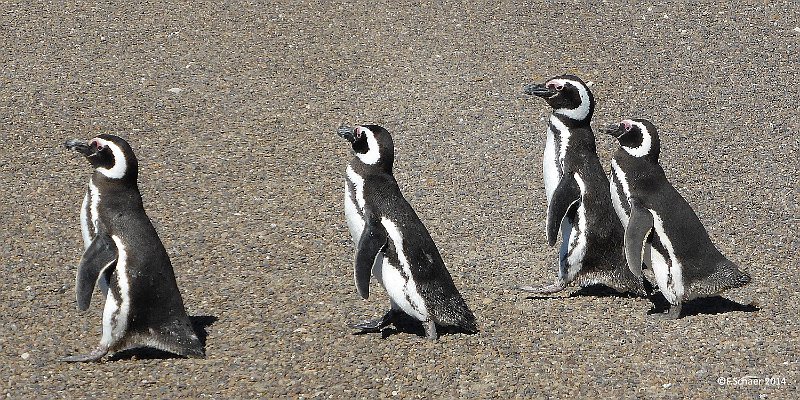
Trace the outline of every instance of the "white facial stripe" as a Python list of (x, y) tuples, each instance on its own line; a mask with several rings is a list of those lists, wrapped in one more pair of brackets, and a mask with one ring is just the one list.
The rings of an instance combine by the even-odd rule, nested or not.
[[(396, 266), (389, 265), (388, 260), (384, 260), (381, 273), (383, 285), (393, 302), (399, 306), (403, 311), (421, 321), (427, 321), (429, 317), (428, 311), (424, 301), (418, 291), (411, 272), (410, 265), (404, 253), (402, 234), (394, 222), (384, 216), (381, 221), (395, 247), (403, 274), (400, 273)], [(403, 275), (409, 278), (407, 280), (403, 279)]]
[(98, 171), (105, 176), (112, 179), (119, 179), (124, 176), (127, 168), (127, 162), (124, 153), (121, 148), (112, 142), (99, 138), (95, 138), (93, 141), (103, 146), (105, 146), (111, 149), (114, 159), (114, 165), (110, 169), (102, 167), (97, 168)]
[(645, 156), (650, 153), (652, 142), (651, 136), (649, 132), (646, 127), (642, 123), (630, 120), (626, 120), (622, 123), (629, 122), (640, 129), (642, 136), (642, 141), (641, 145), (635, 148), (631, 148), (626, 146), (621, 146), (626, 152), (635, 157), (641, 157)]
[(366, 135), (367, 139), (368, 149), (367, 153), (362, 154), (357, 152), (356, 155), (364, 164), (373, 165), (379, 161), (380, 157), (380, 150), (376, 139), (373, 132), (366, 128), (360, 126), (355, 128), (357, 132), (361, 131), (361, 134)]
[(576, 87), (579, 93), (581, 103), (578, 107), (571, 109), (564, 108), (556, 109), (552, 112), (567, 116), (572, 119), (580, 121), (585, 119), (588, 115), (590, 110), (590, 101), (588, 91), (584, 85), (577, 81), (564, 79), (555, 79), (548, 82), (548, 83), (552, 82), (563, 85), (568, 83)]

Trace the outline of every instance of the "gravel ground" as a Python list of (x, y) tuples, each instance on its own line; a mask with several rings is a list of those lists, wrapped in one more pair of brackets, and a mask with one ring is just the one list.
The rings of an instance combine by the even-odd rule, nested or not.
[[(12, 398), (57, 397), (325, 398), (442, 397), (785, 398), (799, 387), (798, 256), (799, 58), (798, 3), (782, 1), (649, 5), (638, 1), (548, 2), (433, 2), (422, 6), (357, 0), (343, 5), (303, 1), (122, 4), (6, 2), (0, 8), (0, 225), (2, 281), (0, 295), (0, 393)], [(674, 184), (695, 208), (718, 247), (753, 276), (753, 283), (719, 298), (690, 303), (679, 321), (660, 321), (646, 315), (653, 302), (573, 288), (552, 298), (529, 298), (512, 287), (552, 281), (557, 250), (545, 245), (545, 199), (541, 171), (547, 105), (522, 94), (522, 85), (569, 71), (595, 83), (595, 128), (628, 117), (648, 117), (661, 128), (663, 167)], [(146, 208), (171, 256), (188, 311), (207, 334), (207, 359), (173, 359), (155, 352), (129, 352), (104, 363), (64, 364), (58, 357), (92, 349), (100, 339), (101, 303), (96, 294), (89, 312), (76, 312), (73, 274), (82, 252), (78, 214), (90, 166), (61, 145), (69, 137), (88, 139), (103, 131), (127, 137), (140, 158), (140, 183)], [(397, 151), (395, 174), (406, 196), (430, 230), (457, 285), (479, 319), (479, 335), (446, 335), (435, 343), (426, 342), (412, 324), (374, 335), (353, 335), (347, 323), (383, 314), (388, 297), (380, 289), (368, 302), (358, 298), (352, 279), (353, 250), (344, 220), (342, 201), (344, 169), (351, 155), (348, 144), (334, 134), (341, 123), (379, 123), (393, 132)], [(606, 168), (616, 141), (598, 134), (598, 152)], [(737, 379), (750, 374), (763, 380), (746, 383)]]

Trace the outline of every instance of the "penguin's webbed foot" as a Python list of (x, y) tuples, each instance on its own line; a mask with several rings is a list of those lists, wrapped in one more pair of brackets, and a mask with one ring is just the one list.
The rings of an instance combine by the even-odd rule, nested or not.
[(528, 286), (518, 286), (517, 289), (523, 291), (531, 293), (540, 294), (550, 294), (560, 292), (566, 288), (566, 282), (560, 279), (558, 279), (552, 284), (540, 287)]
[(382, 329), (395, 321), (399, 314), (399, 311), (392, 309), (390, 309), (383, 317), (371, 320), (364, 321), (359, 323), (351, 324), (351, 328), (361, 329), (361, 333), (367, 333), (378, 332), (382, 330)]
[(60, 361), (73, 363), (76, 362), (97, 362), (108, 353), (108, 347), (99, 347), (89, 354), (68, 356), (61, 358)]
[(676, 303), (678, 304), (673, 304), (667, 312), (663, 313), (651, 314), (655, 318), (665, 320), (675, 320), (680, 318), (682, 307), (682, 303)]

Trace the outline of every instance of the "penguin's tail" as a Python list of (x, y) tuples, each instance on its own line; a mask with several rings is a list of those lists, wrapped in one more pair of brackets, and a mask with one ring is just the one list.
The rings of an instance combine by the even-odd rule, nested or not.
[(475, 316), (473, 313), (468, 307), (462, 298), (459, 296), (456, 298), (451, 299), (450, 304), (446, 305), (436, 318), (439, 325), (458, 328), (462, 332), (472, 334), (479, 332)]
[(750, 283), (752, 279), (750, 275), (745, 272), (740, 270), (737, 267), (732, 279), (732, 288), (742, 287)]
[(742, 287), (750, 283), (752, 279), (750, 275), (743, 271), (735, 264), (729, 260), (725, 259), (720, 261), (712, 274), (700, 282), (697, 289), (693, 289), (693, 292), (707, 296), (715, 295), (730, 289)]
[(193, 358), (205, 358), (205, 352), (203, 343), (194, 330), (188, 318), (184, 321), (175, 321), (159, 326), (153, 326), (145, 332), (138, 332), (136, 341), (140, 344), (186, 357)]

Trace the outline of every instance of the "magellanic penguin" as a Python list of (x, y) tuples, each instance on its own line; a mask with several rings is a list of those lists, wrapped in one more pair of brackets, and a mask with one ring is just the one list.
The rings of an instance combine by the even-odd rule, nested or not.
[(66, 141), (65, 146), (84, 155), (94, 169), (80, 212), (81, 227), (85, 250), (77, 270), (76, 289), (78, 310), (84, 311), (88, 309), (95, 284), (99, 283), (105, 302), (102, 321), (102, 336), (99, 346), (91, 354), (66, 357), (63, 361), (74, 362), (97, 361), (108, 353), (133, 347), (146, 346), (189, 357), (204, 357), (204, 349), (187, 316), (168, 255), (144, 209), (137, 183), (138, 161), (128, 143), (118, 136), (102, 134), (87, 143), (74, 139)]
[(346, 169), (345, 194), (344, 198), (346, 221), (356, 248), (354, 275), (357, 292), (366, 300), (369, 295), (369, 283), (372, 275), (382, 284), (390, 297), (391, 309), (381, 318), (352, 325), (364, 332), (376, 332), (395, 321), (402, 311), (422, 323), (427, 339), (438, 339), (437, 327), (456, 329), (466, 333), (477, 333), (476, 319), (457, 289), (430, 234), (411, 206), (404, 198), (393, 175), (394, 147), (390, 133), (382, 127), (374, 125), (364, 125), (353, 128), (344, 126), (338, 129), (338, 134), (350, 142), (355, 155)]
[(656, 315), (671, 319), (679, 318), (683, 301), (699, 297), (712, 296), (728, 289), (744, 286), (751, 281), (750, 276), (721, 254), (712, 242), (703, 225), (689, 204), (670, 183), (658, 161), (660, 150), (660, 140), (655, 126), (646, 119), (624, 120), (608, 127), (604, 130), (619, 141), (620, 147), (615, 153), (612, 160), (612, 189), (615, 207), (619, 218), (625, 226), (625, 252), (628, 265), (633, 273), (642, 278), (642, 262), (651, 267), (659, 289), (671, 306), (667, 313)]
[(536, 293), (554, 293), (562, 290), (574, 280), (581, 286), (603, 284), (620, 292), (638, 295), (644, 294), (643, 282), (634, 276), (626, 266), (623, 251), (623, 228), (615, 215), (612, 207), (608, 181), (600, 163), (596, 150), (595, 138), (590, 123), (595, 105), (593, 96), (587, 85), (578, 77), (571, 75), (562, 75), (549, 79), (542, 84), (532, 84), (525, 87), (525, 93), (543, 98), (553, 109), (549, 121), (543, 158), (543, 171), (547, 202), (546, 234), (549, 245), (553, 246), (559, 237), (562, 241), (558, 261), (558, 276), (553, 284), (542, 287), (521, 286), (521, 290)]

